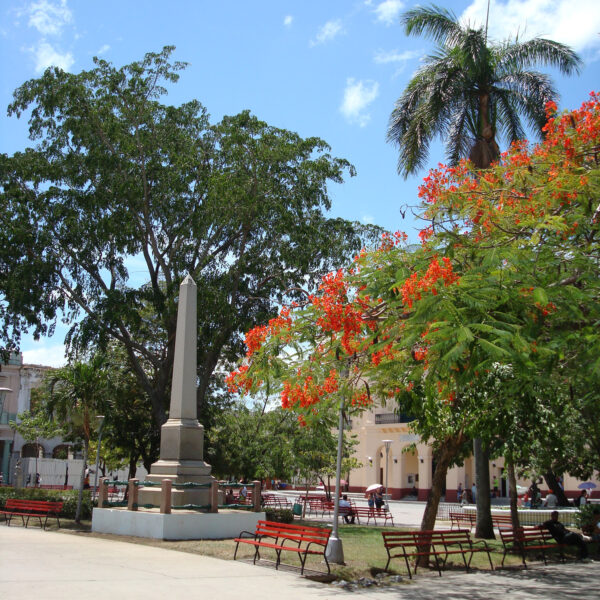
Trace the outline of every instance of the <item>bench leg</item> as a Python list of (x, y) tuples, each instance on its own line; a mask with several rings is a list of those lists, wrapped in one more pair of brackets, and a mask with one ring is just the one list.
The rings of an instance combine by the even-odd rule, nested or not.
[[(404, 557), (407, 569), (409, 576), (410, 579), (412, 579), (412, 575), (408, 558), (408, 557), (405, 553)], [(416, 573), (416, 562), (415, 564), (415, 575)]]

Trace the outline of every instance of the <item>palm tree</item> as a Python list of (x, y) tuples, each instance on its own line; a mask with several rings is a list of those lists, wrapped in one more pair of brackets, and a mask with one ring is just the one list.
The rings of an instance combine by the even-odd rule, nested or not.
[(545, 123), (545, 104), (550, 100), (556, 100), (557, 94), (548, 75), (529, 69), (533, 65), (544, 65), (558, 68), (564, 74), (578, 73), (582, 61), (571, 48), (554, 41), (538, 38), (523, 42), (518, 40), (495, 43), (488, 42), (487, 29), (461, 25), (451, 11), (436, 6), (411, 8), (401, 18), (407, 35), (426, 35), (439, 45), (434, 54), (427, 57), (397, 102), (390, 118), (387, 139), (399, 147), (398, 172), (405, 177), (425, 166), (431, 141), (436, 135), (445, 139), (448, 163), (454, 165), (467, 156), (480, 168), (486, 168), (501, 155), (496, 140), (496, 131), (510, 142), (525, 138), (521, 115), (531, 128), (540, 131)]
[(55, 370), (51, 371), (48, 376), (49, 393), (45, 409), (61, 424), (67, 433), (65, 437), (74, 441), (81, 441), (83, 445), (83, 455), (84, 467), (81, 475), (75, 521), (80, 522), (84, 480), (89, 450), (90, 439), (94, 433), (95, 423), (95, 417), (100, 411), (106, 402), (107, 388), (107, 381), (106, 374), (100, 359), (95, 358), (89, 363), (77, 362)]

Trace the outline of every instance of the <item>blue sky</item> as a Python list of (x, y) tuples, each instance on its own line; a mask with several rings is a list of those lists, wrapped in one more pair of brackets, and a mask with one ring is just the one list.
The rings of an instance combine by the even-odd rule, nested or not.
[[(401, 207), (415, 204), (417, 186), (426, 172), (405, 180), (396, 174), (396, 149), (385, 142), (387, 122), (395, 101), (431, 46), (424, 38), (406, 38), (399, 23), (399, 15), (416, 3), (398, 0), (270, 0), (234, 0), (219, 2), (204, 0), (119, 0), (4, 0), (0, 7), (0, 106), (8, 106), (14, 89), (28, 79), (41, 75), (46, 67), (54, 64), (72, 72), (92, 68), (92, 56), (99, 56), (119, 66), (142, 58), (145, 52), (159, 50), (165, 45), (176, 45), (175, 59), (190, 63), (164, 102), (176, 104), (195, 98), (205, 105), (213, 122), (246, 109), (271, 125), (322, 138), (332, 146), (332, 154), (350, 160), (357, 169), (357, 176), (330, 188), (334, 216), (377, 224), (415, 236), (417, 225), (408, 217), (403, 221)], [(491, 39), (546, 37), (569, 44), (578, 51), (586, 64), (580, 76), (566, 79), (552, 73), (561, 96), (560, 107), (578, 107), (592, 89), (600, 89), (600, 0), (491, 0), (489, 31)], [(58, 327), (54, 337), (36, 343), (25, 337), (22, 346), (26, 362), (56, 365), (62, 362), (64, 327)], [(11, 153), (29, 145), (26, 120), (7, 117), (4, 110), (0, 114), (0, 152)], [(487, 0), (443, 1), (437, 2), (474, 24), (484, 23)], [(440, 144), (434, 145), (430, 157), (431, 167), (444, 159)]]

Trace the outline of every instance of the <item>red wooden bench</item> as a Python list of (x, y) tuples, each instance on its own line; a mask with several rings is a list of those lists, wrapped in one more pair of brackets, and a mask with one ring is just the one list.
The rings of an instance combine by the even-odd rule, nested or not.
[(560, 558), (564, 561), (565, 559), (563, 552), (566, 545), (557, 543), (547, 531), (536, 527), (526, 528), (522, 526), (516, 529), (510, 528), (500, 528), (499, 530), (504, 549), (502, 564), (503, 567), (506, 556), (509, 552), (517, 553), (521, 556), (524, 568), (527, 568), (526, 559), (527, 553), (532, 551), (541, 554), (544, 564), (547, 564), (546, 550), (558, 550)]
[[(58, 526), (60, 528), (59, 515), (63, 507), (63, 502), (57, 502), (38, 500), (26, 500), (10, 498), (6, 500), (4, 509), (0, 511), (0, 513), (5, 515), (6, 523), (9, 527), (11, 520), (15, 517), (21, 517), (23, 526), (27, 527), (29, 519), (33, 517), (39, 519), (40, 525), (45, 529), (49, 518), (56, 518)], [(42, 518), (45, 518), (42, 526)]]
[(383, 520), (385, 526), (390, 521), (392, 526), (394, 525), (393, 520), (393, 516), (389, 510), (377, 509), (373, 507), (353, 507), (352, 509), (358, 522), (360, 525), (361, 519), (366, 520), (367, 526), (372, 518), (377, 527), (377, 519)]
[(291, 509), (292, 505), (288, 499), (284, 497), (273, 495), (265, 495), (263, 501), (263, 507), (273, 507), (281, 509)]
[(255, 547), (253, 562), (255, 564), (257, 559), (260, 559), (260, 548), (268, 548), (274, 550), (276, 554), (276, 570), (281, 562), (281, 553), (284, 551), (297, 553), (301, 563), (301, 574), (303, 574), (307, 557), (311, 555), (323, 555), (329, 574), (330, 568), (325, 552), (331, 531), (330, 529), (272, 522), (259, 520), (255, 532), (243, 531), (233, 540), (237, 543), (234, 555), (234, 561), (240, 544), (248, 544)]
[[(460, 555), (468, 572), (474, 552), (486, 552), (492, 571), (494, 569), (490, 554), (490, 550), (485, 540), (473, 541), (468, 530), (427, 530), (423, 531), (402, 532), (394, 531), (382, 532), (384, 544), (388, 557), (385, 569), (387, 572), (391, 559), (396, 558), (404, 558), (410, 579), (412, 575), (409, 562), (409, 558), (415, 558), (414, 574), (417, 570), (418, 560), (421, 556), (433, 557), (438, 572), (441, 577), (441, 570), (445, 565), (450, 555)], [(468, 562), (466, 556), (470, 554)]]
[(492, 514), (492, 522), (495, 527), (500, 528), (512, 528), (512, 519), (510, 514), (502, 515), (498, 515)]
[(467, 527), (470, 529), (476, 526), (476, 513), (472, 512), (468, 512), (450, 511), (449, 515), (451, 523), (451, 528), (453, 531), (455, 527), (458, 529), (463, 529)]

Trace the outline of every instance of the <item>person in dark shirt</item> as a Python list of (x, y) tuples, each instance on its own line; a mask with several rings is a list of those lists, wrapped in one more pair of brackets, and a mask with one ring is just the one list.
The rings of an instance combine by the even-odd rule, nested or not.
[(543, 523), (539, 528), (546, 528), (554, 539), (559, 543), (562, 544), (577, 546), (579, 553), (579, 559), (585, 559), (588, 555), (588, 551), (586, 541), (583, 536), (575, 532), (569, 530), (558, 520), (559, 516), (558, 510), (551, 513), (551, 519)]

